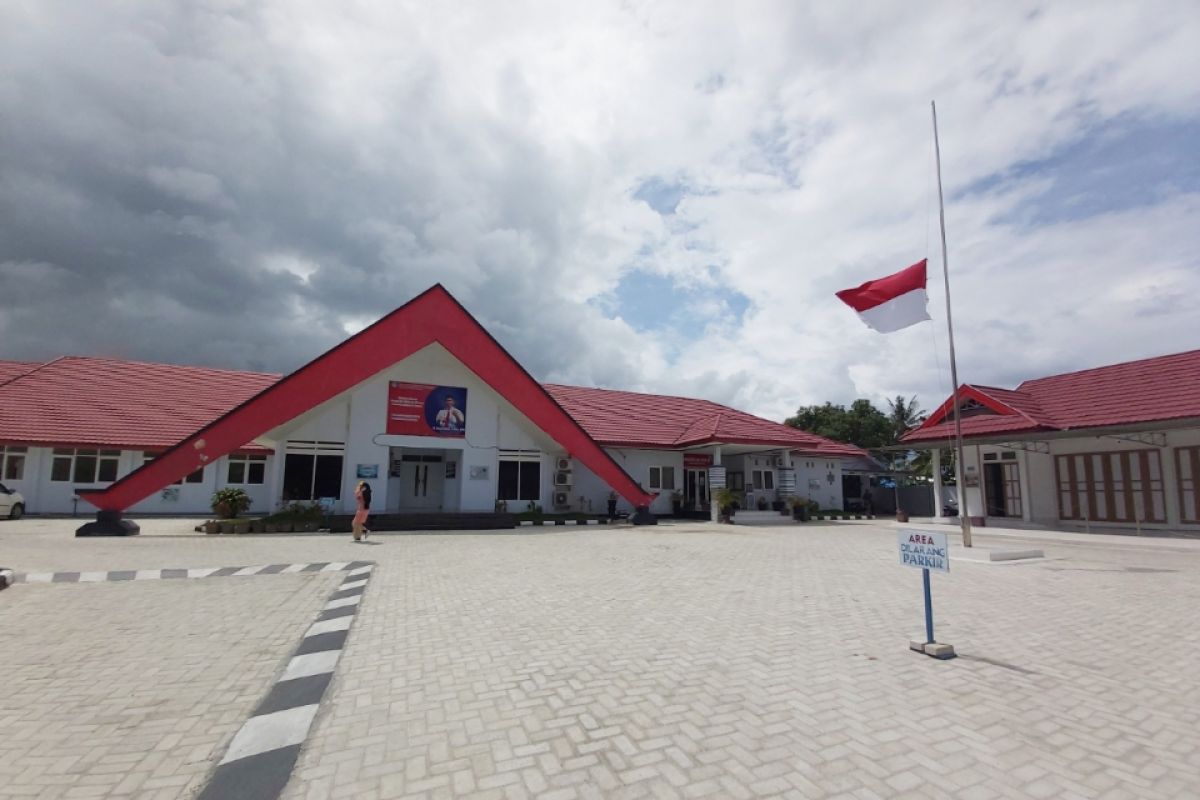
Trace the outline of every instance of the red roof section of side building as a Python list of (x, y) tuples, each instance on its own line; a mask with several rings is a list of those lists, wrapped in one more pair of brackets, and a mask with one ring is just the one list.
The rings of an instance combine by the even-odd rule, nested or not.
[[(0, 385), (0, 442), (61, 446), (102, 446), (133, 449), (157, 449), (169, 447), (221, 414), (278, 381), (279, 375), (99, 358), (71, 356), (57, 359), (17, 373), (14, 362), (0, 362), (0, 375), (13, 371), (14, 377)], [(262, 449), (248, 444), (247, 451)]]
[[(56, 446), (107, 446), (134, 449), (168, 448), (280, 380), (277, 374), (214, 369), (101, 358), (69, 356), (42, 364), (0, 360), (0, 442)], [(832, 457), (857, 457), (865, 454), (857, 447), (839, 443), (706, 400), (548, 384), (544, 388), (592, 438), (602, 445), (650, 448), (681, 449), (719, 443), (772, 446)], [(250, 443), (244, 450), (258, 449)]]
[(597, 441), (610, 446), (675, 449), (719, 443), (774, 446), (819, 455), (854, 457), (865, 455), (864, 451), (854, 446), (836, 442), (706, 400), (614, 390), (547, 384), (545, 388)]
[[(1066, 431), (1200, 418), (1200, 349), (1024, 381), (1014, 391), (967, 384), (960, 388), (960, 396), (977, 401), (986, 411), (962, 418), (963, 437), (983, 438), (1012, 433), (1035, 433), (1041, 431)], [(944, 440), (954, 437), (953, 419), (950, 413), (951, 400), (947, 400), (923, 425), (905, 435), (902, 440), (909, 443)]]

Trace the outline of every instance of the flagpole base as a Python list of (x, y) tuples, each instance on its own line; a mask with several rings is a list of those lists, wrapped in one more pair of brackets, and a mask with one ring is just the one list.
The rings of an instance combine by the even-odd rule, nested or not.
[(909, 647), (911, 651), (922, 653), (933, 658), (940, 660), (948, 660), (956, 657), (956, 653), (953, 646), (946, 643), (928, 642), (914, 639), (909, 641)]

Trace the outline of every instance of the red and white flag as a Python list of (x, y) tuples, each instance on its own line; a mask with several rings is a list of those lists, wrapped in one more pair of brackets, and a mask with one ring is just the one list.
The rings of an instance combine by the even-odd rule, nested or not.
[(926, 273), (927, 261), (923, 260), (894, 274), (867, 282), (858, 287), (837, 292), (837, 297), (856, 311), (863, 322), (876, 331), (884, 333), (893, 332), (931, 318), (927, 309)]

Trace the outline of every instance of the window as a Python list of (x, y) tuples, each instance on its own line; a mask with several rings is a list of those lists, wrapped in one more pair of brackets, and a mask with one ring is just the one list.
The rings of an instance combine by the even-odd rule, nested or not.
[(340, 499), (345, 445), (341, 442), (309, 441), (288, 441), (286, 445), (284, 468), (283, 497), (284, 501), (308, 501), (323, 498)]
[(1183, 523), (1200, 524), (1200, 446), (1175, 448), (1176, 468), (1180, 500), (1181, 519)]
[(25, 446), (6, 446), (0, 445), (0, 478), (11, 481), (19, 481), (23, 479), (24, 467), (27, 450)]
[[(188, 475), (184, 478), (174, 481), (172, 485), (182, 485), (183, 483), (194, 484), (198, 484), (203, 482), (203, 474), (204, 468), (200, 467)], [(143, 453), (143, 464), (148, 463), (154, 460), (162, 454), (160, 453), (148, 453)]]
[(769, 470), (752, 470), (752, 485), (758, 489), (763, 490), (772, 490), (775, 488), (774, 481), (775, 475), (773, 471)]
[(508, 459), (501, 458), (498, 467), (498, 500), (538, 501), (540, 497), (540, 461)]
[(246, 455), (233, 455), (228, 457), (227, 484), (234, 485), (262, 485), (265, 481), (266, 456)]
[(676, 488), (675, 477), (675, 468), (672, 466), (653, 466), (649, 468), (649, 489), (655, 489), (669, 491), (674, 491)]
[(1165, 522), (1164, 492), (1159, 451), (1146, 449), (1116, 452), (1058, 455), (1055, 460), (1060, 519), (1111, 522)]
[(55, 448), (52, 453), (51, 472), (51, 480), (57, 482), (73, 482), (79, 484), (87, 484), (99, 482), (111, 482), (117, 479), (120, 450), (106, 450), (63, 448)]

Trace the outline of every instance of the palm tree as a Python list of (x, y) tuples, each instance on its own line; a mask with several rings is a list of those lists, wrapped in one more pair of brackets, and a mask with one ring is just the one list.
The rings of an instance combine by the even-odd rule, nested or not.
[(887, 400), (890, 410), (888, 416), (892, 424), (894, 439), (898, 442), (901, 436), (909, 430), (916, 427), (925, 421), (927, 415), (920, 407), (915, 395), (907, 399), (899, 394), (894, 400), (890, 399)]

